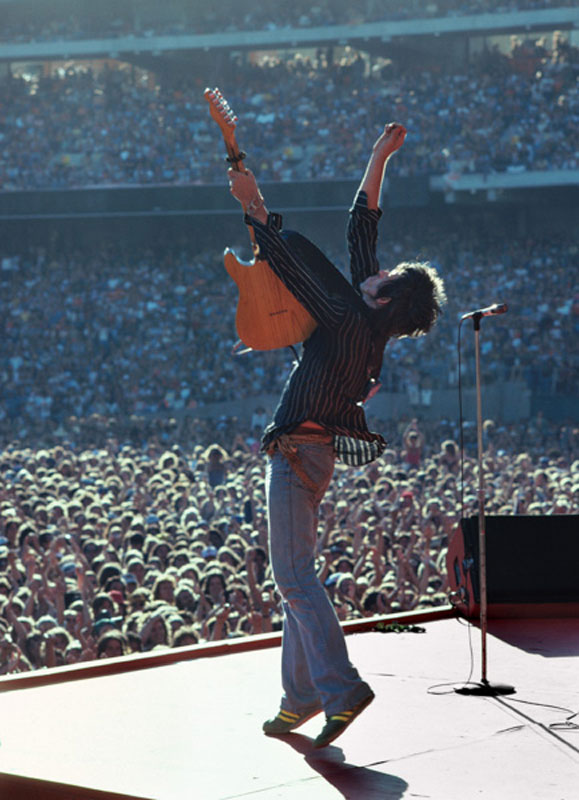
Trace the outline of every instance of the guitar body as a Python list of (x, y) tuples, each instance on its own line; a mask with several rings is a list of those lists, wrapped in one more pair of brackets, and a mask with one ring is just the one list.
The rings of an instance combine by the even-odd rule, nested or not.
[(238, 287), (239, 295), (236, 316), (236, 327), (239, 338), (246, 346), (256, 350), (271, 350), (297, 344), (308, 338), (318, 324), (284, 285), (270, 268), (267, 261), (258, 259), (251, 262), (239, 260), (232, 250), (226, 249), (224, 257), (225, 268)]

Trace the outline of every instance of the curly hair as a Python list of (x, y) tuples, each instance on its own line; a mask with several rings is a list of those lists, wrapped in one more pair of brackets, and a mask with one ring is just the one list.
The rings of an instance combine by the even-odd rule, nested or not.
[(431, 329), (441, 312), (446, 300), (444, 283), (434, 268), (427, 262), (403, 262), (396, 267), (391, 274), (391, 278), (382, 285), (376, 294), (377, 298), (389, 297), (391, 301), (379, 312), (383, 327), (388, 336), (401, 337), (417, 337), (425, 334)]

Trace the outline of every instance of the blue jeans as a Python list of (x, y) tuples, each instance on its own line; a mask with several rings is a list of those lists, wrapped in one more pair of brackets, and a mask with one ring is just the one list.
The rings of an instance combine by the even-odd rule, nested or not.
[(370, 694), (370, 687), (363, 681), (349, 660), (344, 636), (329, 596), (317, 577), (315, 565), (318, 508), (332, 477), (334, 464), (332, 443), (307, 442), (296, 445), (302, 466), (317, 486), (316, 491), (307, 488), (278, 449), (268, 459), (266, 478), (270, 556), (275, 580), (283, 600), (282, 677), (283, 695), (281, 707), (299, 714), (323, 708), (327, 716), (349, 709)]

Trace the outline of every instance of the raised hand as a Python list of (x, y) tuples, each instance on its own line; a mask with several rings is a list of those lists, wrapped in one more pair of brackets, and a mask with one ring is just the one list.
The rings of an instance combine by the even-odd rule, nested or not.
[(382, 189), (382, 184), (386, 165), (391, 155), (403, 145), (406, 134), (406, 130), (403, 125), (394, 122), (386, 125), (382, 133), (374, 144), (359, 189), (367, 194), (368, 209), (378, 209)]
[(381, 155), (384, 159), (388, 158), (403, 145), (407, 132), (405, 127), (398, 123), (393, 122), (386, 125), (383, 132), (373, 145), (373, 152), (377, 155)]
[(239, 201), (248, 214), (259, 219), (263, 218), (267, 220), (267, 215), (265, 211), (264, 200), (258, 186), (254, 174), (249, 170), (239, 171), (232, 169), (228, 169), (228, 176), (231, 194)]

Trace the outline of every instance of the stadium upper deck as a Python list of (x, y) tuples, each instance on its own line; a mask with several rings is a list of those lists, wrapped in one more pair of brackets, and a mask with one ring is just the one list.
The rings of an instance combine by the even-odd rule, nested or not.
[(502, 32), (521, 30), (573, 30), (579, 22), (579, 12), (573, 0), (441, 0), (431, 2), (408, 0), (403, 4), (389, 0), (366, 0), (353, 4), (340, 0), (319, 0), (314, 6), (306, 0), (296, 0), (291, 4), (281, 4), (272, 0), (263, 0), (254, 8), (231, 1), (202, 7), (180, 0), (162, 3), (152, 0), (136, 3), (126, 0), (102, 0), (98, 5), (85, 0), (57, 0), (49, 5), (30, 0), (1, 0), (0, 38), (5, 44), (0, 53), (0, 59), (83, 57), (108, 54), (112, 51), (129, 54), (236, 48), (245, 49), (319, 44), (346, 41), (354, 45), (364, 42), (374, 43), (403, 37)]
[[(469, 193), (574, 183), (577, 166), (577, 94), (574, 86), (577, 64), (573, 27), (579, 24), (579, 11), (569, 0), (443, 0), (400, 4), (373, 0), (357, 3), (355, 13), (342, 0), (321, 0), (313, 7), (300, 0), (292, 4), (260, 3), (259, 14), (230, 1), (193, 13), (189, 2), (98, 3), (57, 0), (49, 6), (28, 0), (1, 0), (0, 37), (9, 42), (1, 47), (0, 82), (0, 187), (8, 190), (131, 185), (191, 185), (221, 180), (223, 167), (198, 97), (204, 85), (224, 81), (244, 115), (244, 131), (263, 180), (290, 181), (336, 178), (323, 152), (328, 121), (337, 120), (343, 139), (345, 124), (361, 101), (367, 109), (360, 136), (366, 141), (380, 120), (370, 109), (384, 106), (413, 126), (417, 147), (398, 166), (400, 177), (430, 176), (430, 191)], [(343, 141), (339, 177), (353, 178), (357, 173), (356, 153), (364, 144)], [(425, 142), (433, 119), (445, 127), (446, 141)], [(521, 33), (524, 40), (509, 47), (506, 34)], [(494, 49), (496, 32), (502, 33), (502, 53)], [(96, 74), (105, 61), (110, 68), (105, 79)], [(15, 82), (9, 78), (27, 73), (34, 79)], [(324, 86), (331, 86), (335, 102), (331, 104)]]

